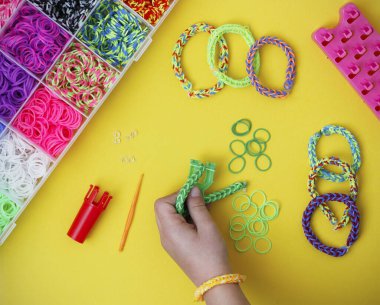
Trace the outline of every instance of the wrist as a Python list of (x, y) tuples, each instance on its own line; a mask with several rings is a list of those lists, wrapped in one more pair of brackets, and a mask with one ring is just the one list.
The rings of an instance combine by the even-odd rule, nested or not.
[(232, 273), (232, 271), (229, 265), (230, 264), (222, 264), (224, 265), (217, 266), (213, 268), (210, 268), (198, 270), (197, 276), (193, 278), (193, 283), (198, 287), (202, 284), (209, 280), (218, 276), (219, 276)]
[(219, 304), (227, 304), (232, 305), (237, 304), (242, 305), (249, 304), (249, 303), (242, 291), (240, 285), (236, 283), (234, 284), (225, 284), (216, 286), (211, 289), (204, 294), (204, 300), (208, 305)]
[(217, 296), (217, 300), (223, 300), (226, 296), (232, 297), (239, 296), (239, 294), (243, 295), (238, 284), (242, 283), (245, 280), (246, 276), (238, 274), (224, 274), (212, 278), (205, 282), (196, 289), (194, 296), (196, 301), (203, 301), (206, 294), (211, 291), (216, 291), (207, 295), (214, 300), (215, 296)]

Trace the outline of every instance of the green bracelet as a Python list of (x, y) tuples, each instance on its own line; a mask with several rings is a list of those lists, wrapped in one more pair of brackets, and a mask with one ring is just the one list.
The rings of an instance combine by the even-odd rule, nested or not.
[[(250, 86), (250, 80), (248, 76), (238, 80), (229, 77), (226, 73), (222, 72), (217, 69), (215, 64), (216, 46), (218, 42), (222, 38), (224, 34), (231, 33), (237, 34), (242, 36), (249, 47), (250, 48), (255, 42), (254, 38), (248, 27), (243, 26), (236, 24), (225, 24), (215, 29), (211, 34), (208, 42), (207, 51), (207, 60), (210, 67), (217, 79), (222, 82), (232, 87), (237, 88), (241, 88)], [(260, 57), (257, 52), (254, 58), (255, 73), (259, 73), (260, 61)]]

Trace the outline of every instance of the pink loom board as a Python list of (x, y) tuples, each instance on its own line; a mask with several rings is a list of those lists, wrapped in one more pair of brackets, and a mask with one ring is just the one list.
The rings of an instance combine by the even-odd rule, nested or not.
[(380, 35), (373, 27), (354, 4), (348, 3), (340, 9), (340, 20), (338, 25), (334, 28), (319, 28), (313, 35), (314, 40), (355, 89), (375, 115), (380, 119)]

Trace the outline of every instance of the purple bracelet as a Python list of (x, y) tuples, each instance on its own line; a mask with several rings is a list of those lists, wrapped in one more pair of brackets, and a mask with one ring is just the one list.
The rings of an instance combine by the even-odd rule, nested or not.
[[(349, 195), (337, 193), (327, 193), (316, 197), (311, 200), (308, 205), (303, 214), (302, 224), (305, 235), (308, 240), (314, 247), (320, 251), (332, 256), (337, 257), (343, 256), (347, 253), (350, 246), (357, 240), (359, 232), (360, 217), (358, 209), (355, 203)], [(311, 228), (311, 219), (312, 215), (318, 206), (329, 201), (335, 201), (343, 203), (349, 208), (348, 213), (350, 217), (352, 225), (346, 244), (347, 245), (340, 248), (331, 247), (324, 245), (317, 237), (314, 233)]]

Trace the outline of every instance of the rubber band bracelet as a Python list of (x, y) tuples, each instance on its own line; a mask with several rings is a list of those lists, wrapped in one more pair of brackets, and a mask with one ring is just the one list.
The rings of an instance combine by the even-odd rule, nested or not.
[[(353, 159), (353, 163), (351, 167), (355, 175), (359, 169), (361, 165), (361, 160), (359, 144), (354, 136), (350, 131), (343, 127), (334, 125), (328, 125), (324, 127), (310, 138), (308, 146), (308, 150), (310, 165), (312, 168), (316, 165), (319, 160), (316, 153), (316, 147), (318, 140), (323, 136), (321, 135), (328, 136), (335, 134), (344, 136), (347, 140), (349, 144), (351, 151)], [(333, 173), (323, 168), (320, 173), (321, 177), (324, 179), (335, 182), (344, 182), (347, 178), (345, 174), (341, 174)]]
[[(290, 92), (294, 84), (294, 80), (296, 75), (295, 66), (295, 56), (293, 51), (288, 44), (281, 40), (276, 37), (265, 36), (258, 39), (250, 49), (247, 55), (246, 64), (246, 69), (251, 83), (256, 89), (260, 94), (270, 97), (275, 98), (283, 98), (287, 96)], [(286, 72), (286, 79), (284, 85), (284, 90), (279, 90), (271, 89), (263, 86), (260, 81), (257, 75), (256, 67), (256, 63), (254, 59), (259, 49), (266, 44), (271, 44), (280, 47), (284, 51), (288, 61)]]
[[(345, 255), (348, 251), (348, 250), (358, 238), (359, 233), (360, 217), (358, 209), (354, 201), (348, 195), (336, 193), (327, 193), (312, 199), (309, 203), (303, 214), (302, 224), (305, 235), (308, 241), (318, 250), (322, 252), (335, 257), (339, 257)], [(335, 201), (343, 203), (348, 207), (349, 214), (352, 224), (352, 226), (345, 246), (338, 248), (328, 246), (323, 244), (313, 232), (311, 226), (311, 218), (314, 212), (319, 205), (330, 201)]]
[[(226, 24), (219, 27), (214, 31), (212, 32), (208, 42), (207, 51), (207, 60), (210, 67), (214, 74), (218, 79), (220, 81), (232, 87), (237, 88), (241, 88), (249, 86), (250, 80), (248, 76), (238, 80), (228, 76), (226, 73), (216, 69), (215, 66), (215, 60), (216, 44), (222, 39), (224, 34), (231, 33), (237, 34), (242, 36), (249, 47), (250, 47), (254, 44), (255, 40), (252, 34), (248, 28), (244, 26), (236, 24)], [(254, 61), (255, 67), (255, 73), (259, 73), (260, 63), (260, 57), (258, 53), (257, 53), (252, 60)]]
[[(193, 187), (196, 186), (199, 180), (202, 176), (206, 169), (205, 165), (200, 163), (196, 169), (192, 171), (192, 174), (190, 174), (185, 183), (178, 193), (175, 204), (176, 209), (177, 213), (181, 214), (182, 216), (186, 217), (188, 216), (188, 212), (185, 206), (185, 202), (188, 195)], [(207, 205), (211, 203), (225, 198), (233, 194), (246, 187), (246, 182), (236, 182), (225, 188), (220, 190), (204, 196), (204, 200)]]
[[(172, 66), (175, 75), (179, 80), (183, 87), (188, 93), (189, 97), (194, 98), (202, 98), (209, 97), (214, 95), (224, 88), (224, 84), (222, 81), (218, 81), (215, 85), (209, 88), (205, 89), (201, 89), (195, 90), (192, 84), (185, 75), (183, 71), (182, 64), (182, 58), (181, 58), (184, 47), (191, 37), (200, 32), (211, 33), (215, 31), (215, 27), (204, 22), (194, 24), (187, 28), (180, 36), (174, 47), (172, 55)], [(218, 71), (221, 73), (225, 73), (228, 68), (228, 56), (229, 56), (227, 43), (223, 37), (218, 41), (219, 49), (220, 49), (219, 54)]]
[(235, 274), (227, 274), (223, 275), (217, 276), (205, 282), (198, 287), (195, 291), (194, 296), (194, 300), (198, 302), (203, 301), (203, 297), (205, 293), (214, 287), (219, 285), (226, 284), (239, 284), (245, 281), (246, 277), (245, 275)]
[[(325, 165), (333, 165), (338, 166), (342, 168), (345, 176), (348, 180), (350, 185), (350, 196), (353, 201), (356, 201), (358, 193), (358, 186), (356, 176), (353, 172), (349, 164), (334, 157), (330, 158), (325, 158), (320, 160), (316, 165), (312, 167), (308, 179), (308, 190), (312, 198), (318, 197), (319, 195), (316, 189), (316, 179), (320, 174)], [(346, 226), (349, 222), (349, 217), (348, 213), (349, 207), (346, 208), (342, 217), (339, 224), (335, 215), (326, 203), (321, 203), (319, 206), (324, 214), (331, 223), (331, 224), (335, 226), (335, 230)]]

